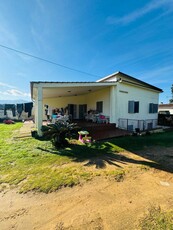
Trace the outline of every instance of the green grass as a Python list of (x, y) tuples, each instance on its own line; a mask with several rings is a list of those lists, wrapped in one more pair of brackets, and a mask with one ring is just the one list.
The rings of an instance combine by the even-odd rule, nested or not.
[(131, 136), (122, 138), (118, 138), (111, 141), (114, 144), (119, 146), (120, 147), (130, 151), (140, 150), (147, 146), (154, 146), (158, 145), (159, 146), (168, 147), (173, 146), (173, 131), (167, 131), (169, 132), (157, 133), (149, 135), (139, 136)]
[(148, 210), (148, 214), (145, 217), (141, 219), (140, 224), (140, 229), (143, 230), (173, 230), (173, 210), (163, 212), (160, 207), (152, 207)]
[[(32, 138), (14, 138), (23, 124), (21, 123), (17, 123), (13, 125), (0, 124), (0, 190), (4, 189), (7, 184), (13, 187), (18, 187), (20, 192), (27, 192), (33, 190), (44, 192), (51, 192), (65, 186), (71, 186), (90, 180), (96, 176), (109, 176), (114, 177), (117, 181), (121, 181), (124, 177), (125, 169), (117, 167), (117, 164), (122, 161), (128, 162), (128, 158), (123, 156), (118, 152), (122, 152), (125, 149), (131, 150), (140, 149), (147, 145), (161, 145), (168, 146), (172, 143), (173, 132), (159, 134), (143, 137), (127, 137), (109, 140), (111, 141), (94, 143), (90, 145), (80, 145), (76, 140), (67, 148), (58, 150), (54, 149), (50, 141), (42, 141)], [(114, 165), (115, 169), (107, 170), (106, 164)], [(94, 166), (92, 169), (86, 166)]]

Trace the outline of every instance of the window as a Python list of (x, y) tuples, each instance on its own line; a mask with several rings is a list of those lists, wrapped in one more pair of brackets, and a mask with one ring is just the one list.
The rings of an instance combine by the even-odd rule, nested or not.
[(158, 104), (150, 103), (149, 104), (149, 113), (158, 113)]
[(103, 111), (103, 101), (98, 101), (100, 102), (96, 102), (96, 110), (100, 113), (104, 112)]
[(128, 104), (128, 113), (139, 113), (139, 101), (129, 101)]

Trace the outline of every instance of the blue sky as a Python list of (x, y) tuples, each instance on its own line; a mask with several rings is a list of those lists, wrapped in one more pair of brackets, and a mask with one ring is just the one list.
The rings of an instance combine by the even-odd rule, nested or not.
[[(171, 87), (173, 80), (173, 0), (132, 0), (128, 1), (124, 0), (50, 0), (0, 0), (0, 100), (14, 100), (21, 99), (30, 101), (30, 81), (94, 81), (118, 71), (120, 71), (163, 89), (164, 93), (160, 94), (160, 102), (168, 103), (171, 96)], [(56, 63), (85, 72), (92, 74), (90, 75), (84, 74), (54, 65), (1, 47), (6, 46)]]

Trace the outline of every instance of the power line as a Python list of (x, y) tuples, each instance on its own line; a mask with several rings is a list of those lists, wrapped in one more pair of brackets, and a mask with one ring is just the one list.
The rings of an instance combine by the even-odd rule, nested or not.
[(55, 62), (51, 61), (48, 60), (34, 55), (18, 50), (4, 45), (0, 44), (0, 47), (16, 52), (24, 55), (27, 56), (40, 60), (46, 62), (50, 64), (56, 65), (60, 67), (65, 68), (69, 70), (73, 71), (87, 75), (93, 76), (96, 77), (101, 77), (93, 74), (92, 74), (79, 70), (78, 70), (74, 68), (69, 67)]

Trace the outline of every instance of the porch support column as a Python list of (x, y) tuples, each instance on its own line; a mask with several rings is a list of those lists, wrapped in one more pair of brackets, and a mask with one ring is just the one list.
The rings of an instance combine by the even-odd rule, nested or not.
[(110, 123), (116, 123), (116, 86), (111, 86), (110, 91)]
[(37, 131), (39, 136), (42, 136), (42, 132), (41, 130), (43, 118), (43, 103), (42, 88), (39, 84), (37, 90), (36, 106), (36, 123)]

